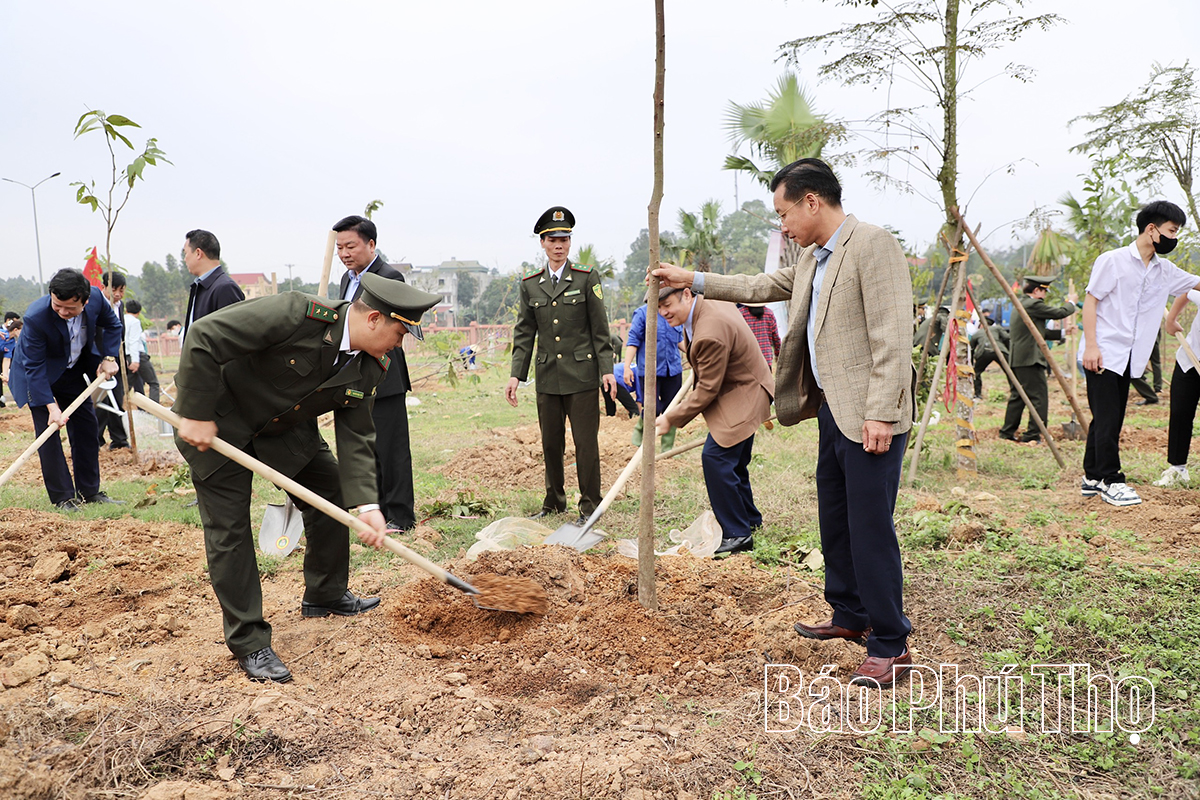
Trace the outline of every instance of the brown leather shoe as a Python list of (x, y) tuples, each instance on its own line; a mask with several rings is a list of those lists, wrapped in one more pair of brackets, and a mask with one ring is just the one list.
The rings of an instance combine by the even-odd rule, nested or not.
[(911, 671), (912, 665), (912, 659), (907, 647), (902, 655), (893, 658), (877, 657), (867, 657), (851, 676), (849, 683), (863, 685), (877, 685), (882, 688), (889, 688)]
[(861, 645), (865, 645), (870, 629), (859, 631), (850, 630), (833, 624), (832, 620), (814, 625), (807, 625), (797, 622), (793, 627), (802, 637), (819, 640), (825, 640), (841, 638), (854, 642)]

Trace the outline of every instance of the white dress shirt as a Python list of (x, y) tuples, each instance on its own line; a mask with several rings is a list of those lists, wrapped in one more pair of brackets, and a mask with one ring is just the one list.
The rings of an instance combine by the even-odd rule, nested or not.
[(146, 350), (144, 332), (139, 318), (131, 314), (126, 314), (124, 319), (126, 332), (126, 352), (128, 364), (131, 368), (141, 360), (143, 354)]
[(361, 271), (348, 270), (349, 279), (344, 296), (340, 299), (347, 300), (353, 300), (360, 285), (361, 281), (362, 272), (365, 272), (366, 268)]
[(1103, 253), (1095, 262), (1086, 291), (1097, 299), (1095, 341), (1099, 348), (1103, 367), (1120, 375), (1128, 368), (1131, 378), (1139, 378), (1144, 374), (1163, 316), (1168, 297), (1185, 294), (1200, 283), (1200, 278), (1179, 268), (1155, 254), (1148, 265), (1144, 265), (1135, 241), (1128, 246)]
[[(1200, 313), (1193, 321), (1187, 337), (1187, 341), (1193, 352), (1200, 358)], [(1176, 354), (1176, 362), (1184, 372), (1191, 371), (1194, 367), (1184, 348), (1180, 347)], [(1200, 291), (1193, 289), (1187, 293), (1188, 300), (1200, 307)]]

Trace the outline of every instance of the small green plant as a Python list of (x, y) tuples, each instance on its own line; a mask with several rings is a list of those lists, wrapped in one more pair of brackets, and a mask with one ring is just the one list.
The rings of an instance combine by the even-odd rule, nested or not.
[(757, 744), (751, 744), (744, 753), (745, 757), (734, 764), (732, 769), (740, 775), (742, 779), (756, 786), (761, 786), (763, 779), (763, 775), (760, 769), (756, 767), (752, 760), (755, 756), (757, 751)]
[(422, 507), (422, 513), (427, 517), (451, 517), (463, 519), (469, 519), (492, 515), (493, 511), (492, 505), (486, 501), (477, 499), (472, 491), (457, 492), (456, 500), (450, 501), (435, 501)]
[(190, 465), (185, 462), (175, 467), (171, 475), (164, 483), (166, 489), (171, 490), (190, 487), (192, 483), (190, 471)]

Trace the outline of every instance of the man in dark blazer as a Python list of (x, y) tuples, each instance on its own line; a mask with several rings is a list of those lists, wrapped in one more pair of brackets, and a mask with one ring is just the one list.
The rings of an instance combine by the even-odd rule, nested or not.
[[(19, 408), (29, 404), (38, 436), (50, 425), (64, 422), (63, 411), (87, 387), (93, 374), (110, 378), (117, 374), (121, 325), (101, 289), (91, 286), (80, 270), (62, 269), (51, 278), (48, 294), (31, 303), (25, 314), (23, 330), (12, 359), (10, 389)], [(65, 420), (72, 453), (74, 479), (66, 462), (60, 436), (54, 434), (38, 449), (43, 478), (51, 502), (65, 511), (78, 511), (83, 503), (116, 503), (100, 490), (98, 423), (90, 397)]]
[[(398, 346), (389, 354), (391, 363), (378, 388), (373, 413), (376, 432), (375, 453), (379, 501), (389, 528), (408, 531), (415, 527), (414, 492), (406, 397), (411, 385), (403, 348)], [(337, 253), (347, 271), (341, 278), (339, 296), (345, 300), (357, 300), (362, 292), (361, 279), (364, 273), (375, 274), (387, 279), (405, 282), (403, 275), (376, 255), (377, 228), (373, 222), (356, 214), (344, 218), (332, 226), (337, 235)]]
[(184, 262), (188, 272), (196, 278), (191, 285), (181, 341), (193, 323), (214, 311), (245, 299), (244, 293), (220, 265), (220, 246), (216, 236), (206, 230), (196, 229), (186, 233), (184, 249)]
[(831, 168), (819, 159), (803, 158), (781, 169), (769, 184), (783, 234), (805, 248), (797, 264), (769, 274), (727, 276), (689, 272), (667, 264), (653, 271), (667, 286), (692, 289), (710, 299), (755, 302), (789, 301), (789, 324), (778, 361), (776, 408), (784, 426), (815, 417), (818, 421), (819, 442), (815, 477), (822, 551), (825, 559), (825, 597), (833, 610), (832, 620), (815, 624), (797, 623), (794, 629), (807, 639), (844, 639), (865, 644), (868, 656), (851, 676), (851, 683), (890, 687), (912, 669), (912, 658), (906, 643), (912, 626), (903, 609), (903, 571), (893, 518), (905, 446), (914, 416), (911, 332), (911, 279), (905, 255), (893, 234), (845, 214), (841, 202), (842, 188)]

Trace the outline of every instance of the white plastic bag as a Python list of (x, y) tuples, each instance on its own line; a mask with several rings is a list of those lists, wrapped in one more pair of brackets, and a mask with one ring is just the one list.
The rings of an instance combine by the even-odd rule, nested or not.
[[(712, 511), (704, 511), (684, 532), (674, 529), (668, 535), (669, 540), (676, 544), (664, 551), (656, 551), (657, 556), (676, 555), (691, 555), (698, 558), (711, 558), (722, 540), (722, 530)], [(636, 539), (625, 539), (617, 542), (617, 552), (624, 556), (637, 559), (638, 554), (638, 543)]]
[(512, 550), (524, 545), (539, 545), (552, 531), (548, 528), (532, 520), (518, 517), (505, 517), (497, 520), (476, 533), (477, 542), (468, 550), (466, 557), (468, 561), (473, 560), (482, 552), (500, 550)]

